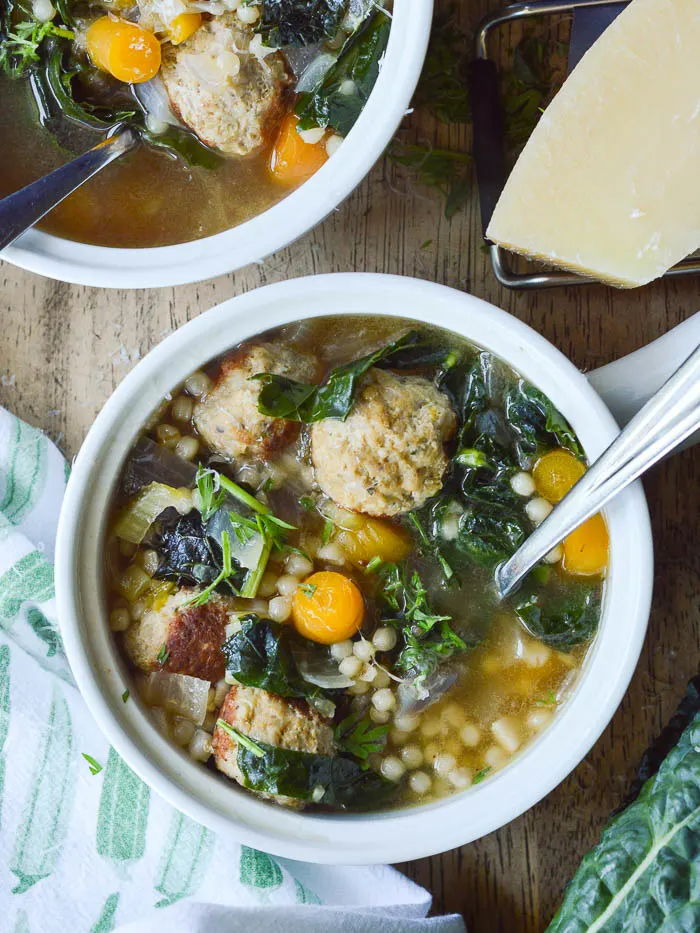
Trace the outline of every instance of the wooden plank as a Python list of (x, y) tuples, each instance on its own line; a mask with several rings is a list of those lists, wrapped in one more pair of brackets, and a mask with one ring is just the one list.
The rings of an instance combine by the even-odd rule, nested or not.
[[(103, 403), (136, 362), (174, 328), (222, 300), (264, 284), (299, 275), (356, 270), (390, 272), (432, 280), (469, 291), (496, 304), (535, 327), (584, 369), (590, 369), (647, 343), (700, 308), (700, 280), (659, 283), (635, 292), (619, 292), (600, 287), (546, 291), (530, 295), (507, 292), (496, 283), (481, 247), (478, 204), (473, 194), (466, 209), (447, 222), (438, 195), (417, 187), (406, 173), (382, 162), (333, 216), (289, 248), (240, 272), (196, 285), (161, 290), (105, 291), (50, 282), (2, 263), (0, 267), (0, 309), (4, 337), (0, 346), (0, 403), (48, 433), (71, 458)], [(608, 815), (622, 798), (641, 753), (673, 711), (687, 681), (697, 670), (699, 575), (697, 516), (700, 499), (700, 453), (693, 449), (654, 469), (646, 483), (655, 534), (657, 559), (654, 606), (646, 646), (628, 694), (612, 723), (583, 763), (547, 799), (507, 827), (463, 849), (404, 865), (404, 871), (433, 892), (436, 909), (463, 912), (471, 933), (539, 933), (547, 924), (580, 857), (595, 841)], [(463, 127), (440, 128), (430, 117), (415, 115), (409, 119), (413, 133), (439, 144), (468, 148), (470, 133)], [(460, 11), (465, 25), (473, 27), (490, 4), (461, 0)]]

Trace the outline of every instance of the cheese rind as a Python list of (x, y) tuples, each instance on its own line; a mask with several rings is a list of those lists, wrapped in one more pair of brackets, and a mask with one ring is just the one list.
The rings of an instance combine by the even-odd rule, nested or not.
[(582, 58), (540, 120), (513, 169), (487, 229), (487, 237), (510, 250), (623, 287), (645, 285), (700, 246), (700, 0), (633, 0)]

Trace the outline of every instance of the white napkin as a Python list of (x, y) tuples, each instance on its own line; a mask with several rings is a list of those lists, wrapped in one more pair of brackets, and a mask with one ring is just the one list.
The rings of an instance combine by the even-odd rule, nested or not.
[(459, 916), (424, 919), (430, 907), (430, 894), (389, 867), (321, 867), (277, 859), (217, 835), (169, 806), (136, 777), (107, 743), (74, 686), (56, 624), (52, 564), (57, 518), (68, 470), (58, 450), (40, 433), (0, 408), (0, 929), (18, 933), (151, 933), (167, 922), (169, 933), (372, 933), (465, 933)]

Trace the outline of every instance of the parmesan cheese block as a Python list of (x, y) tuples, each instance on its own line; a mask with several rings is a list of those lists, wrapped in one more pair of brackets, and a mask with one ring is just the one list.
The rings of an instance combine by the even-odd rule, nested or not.
[(493, 241), (516, 252), (623, 287), (640, 286), (662, 275), (667, 269), (700, 246), (700, 0), (633, 0), (584, 56), (547, 109), (515, 165), (493, 215), (486, 235)]

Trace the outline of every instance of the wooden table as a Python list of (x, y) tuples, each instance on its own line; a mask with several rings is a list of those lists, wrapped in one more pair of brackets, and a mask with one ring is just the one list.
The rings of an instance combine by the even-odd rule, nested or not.
[[(3, 339), (0, 348), (0, 402), (21, 417), (45, 430), (69, 458), (77, 452), (87, 429), (109, 394), (143, 355), (175, 328), (224, 299), (271, 282), (307, 274), (361, 270), (416, 276), (466, 290), (505, 309), (538, 329), (583, 369), (595, 368), (652, 340), (700, 308), (700, 279), (658, 284), (629, 293), (598, 287), (545, 291), (529, 295), (512, 293), (497, 285), (481, 246), (478, 204), (473, 195), (466, 210), (446, 222), (438, 194), (417, 188), (386, 162), (378, 166), (340, 209), (310, 234), (260, 264), (203, 284), (162, 290), (104, 291), (48, 281), (4, 264), (0, 265), (0, 309)], [(406, 873), (433, 892), (436, 910), (463, 913), (470, 933), (537, 933), (546, 927), (581, 856), (596, 841), (610, 811), (620, 803), (642, 753), (672, 713), (688, 679), (698, 671), (700, 560), (697, 544), (697, 515), (700, 504), (700, 452), (695, 448), (656, 468), (645, 481), (656, 541), (655, 599), (645, 649), (625, 700), (610, 725), (584, 762), (547, 799), (505, 828), (464, 848), (402, 866)], [(411, 118), (422, 137), (456, 148), (469, 147), (468, 127), (440, 127), (429, 117)], [(488, 0), (460, 0), (464, 24), (473, 27), (489, 6)]]

